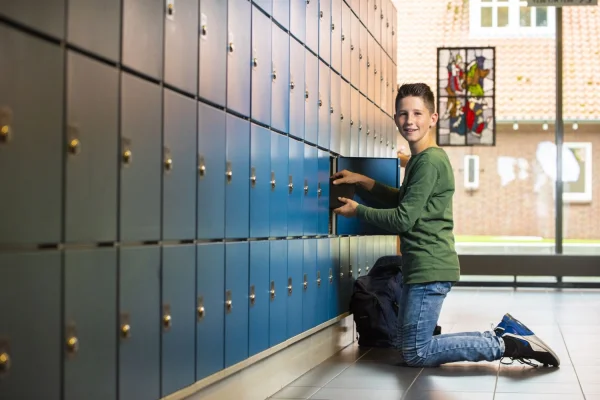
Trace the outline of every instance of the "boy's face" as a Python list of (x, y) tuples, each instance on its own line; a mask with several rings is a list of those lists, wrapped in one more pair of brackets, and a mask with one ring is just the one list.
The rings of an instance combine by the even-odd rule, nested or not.
[(410, 143), (418, 143), (428, 135), (430, 128), (436, 124), (438, 117), (437, 113), (431, 114), (427, 108), (422, 98), (418, 97), (406, 97), (400, 100), (399, 107), (395, 119), (396, 124), (402, 136)]

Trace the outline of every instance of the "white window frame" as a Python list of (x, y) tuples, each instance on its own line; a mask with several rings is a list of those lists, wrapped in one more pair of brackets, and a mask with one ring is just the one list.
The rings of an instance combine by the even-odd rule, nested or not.
[[(490, 1), (474, 0), (470, 0), (470, 20), (469, 35), (470, 39), (493, 38), (555, 38), (555, 7), (547, 7), (547, 27), (520, 27), (520, 7), (527, 6), (527, 1), (523, 0), (494, 0)], [(497, 27), (497, 8), (504, 6), (509, 6), (509, 24), (505, 27)], [(492, 11), (493, 27), (481, 27), (481, 11), (482, 7), (491, 7)]]

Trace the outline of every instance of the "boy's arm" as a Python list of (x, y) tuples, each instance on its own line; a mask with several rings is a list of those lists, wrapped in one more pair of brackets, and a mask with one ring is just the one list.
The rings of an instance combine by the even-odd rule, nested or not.
[(357, 210), (357, 216), (365, 221), (394, 233), (402, 233), (411, 229), (419, 217), (425, 205), (432, 193), (438, 178), (437, 170), (433, 165), (428, 162), (424, 162), (416, 166), (409, 186), (406, 187), (404, 196), (397, 204), (396, 208), (381, 210), (374, 209), (363, 205), (358, 205)]
[(357, 194), (368, 203), (376, 202), (386, 208), (392, 208), (398, 205), (399, 197), (399, 190), (395, 188), (385, 185), (375, 181), (373, 186), (370, 190), (366, 190), (362, 185), (357, 185)]

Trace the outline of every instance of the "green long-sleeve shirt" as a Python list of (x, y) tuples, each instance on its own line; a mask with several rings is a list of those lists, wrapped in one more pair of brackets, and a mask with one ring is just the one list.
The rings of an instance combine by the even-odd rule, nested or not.
[(453, 170), (446, 152), (439, 147), (432, 147), (410, 158), (406, 168), (403, 183), (400, 189), (389, 187), (377, 182), (368, 194), (387, 209), (375, 209), (360, 204), (357, 209), (357, 216), (367, 222), (390, 232), (400, 234), (404, 282), (408, 284), (441, 281), (458, 282), (460, 275), (460, 269), (454, 241), (453, 226), (452, 198), (455, 190)]

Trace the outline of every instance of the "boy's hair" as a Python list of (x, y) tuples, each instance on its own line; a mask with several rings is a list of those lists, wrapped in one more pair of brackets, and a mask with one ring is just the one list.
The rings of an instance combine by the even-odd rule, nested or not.
[(431, 114), (435, 113), (435, 102), (434, 95), (430, 88), (427, 84), (423, 83), (415, 83), (413, 84), (404, 84), (398, 89), (397, 94), (395, 101), (395, 109), (397, 115), (401, 99), (407, 97), (420, 97)]

